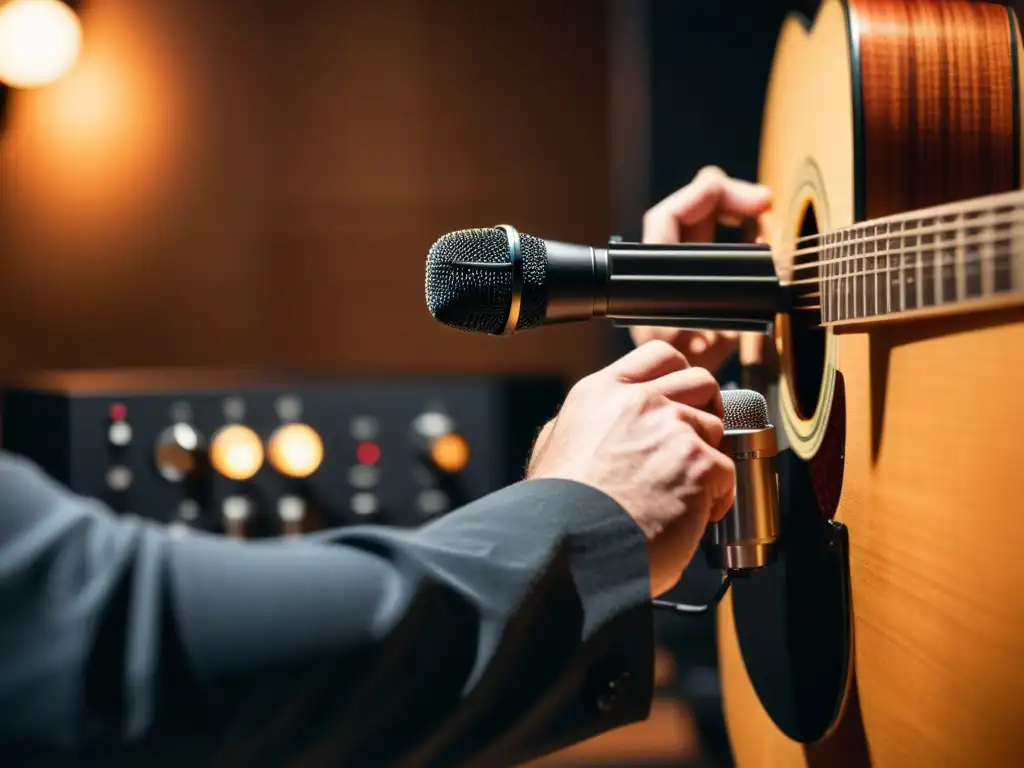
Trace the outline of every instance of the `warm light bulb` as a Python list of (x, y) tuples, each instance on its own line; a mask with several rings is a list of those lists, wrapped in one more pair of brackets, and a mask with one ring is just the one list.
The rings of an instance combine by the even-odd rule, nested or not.
[(295, 478), (304, 478), (313, 474), (320, 466), (323, 460), (324, 450), (322, 439), (314, 429), (305, 424), (293, 423), (278, 428), (271, 437), (268, 446), (268, 457), (271, 463), (281, 474)]
[(465, 438), (456, 433), (448, 433), (436, 439), (430, 447), (430, 457), (436, 467), (445, 473), (456, 473), (465, 468), (470, 458), (469, 446)]
[(238, 424), (225, 427), (218, 431), (211, 441), (209, 452), (210, 462), (216, 471), (225, 477), (238, 481), (245, 481), (253, 477), (263, 464), (264, 456), (262, 442), (257, 434), (250, 428)]
[(62, 0), (11, 0), (0, 7), (0, 80), (13, 87), (29, 88), (47, 85), (62, 77), (76, 62), (82, 46), (82, 28), (77, 14)]

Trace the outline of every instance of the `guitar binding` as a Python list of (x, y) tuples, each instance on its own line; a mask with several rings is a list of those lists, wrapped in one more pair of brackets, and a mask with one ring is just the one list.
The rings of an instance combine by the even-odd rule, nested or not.
[(789, 450), (781, 451), (778, 460), (781, 530), (778, 559), (770, 566), (751, 572), (747, 578), (733, 580), (731, 586), (735, 631), (748, 676), (764, 709), (781, 731), (797, 743), (812, 744), (827, 738), (842, 719), (851, 685), (853, 643), (847, 526), (833, 519), (842, 483), (842, 453), (845, 440), (845, 402), (842, 375), (837, 373), (833, 406), (822, 448), (812, 460), (805, 461)]
[(738, 645), (751, 683), (766, 713), (783, 733), (798, 743), (813, 744), (827, 739), (843, 720), (852, 680), (852, 609), (850, 593), (848, 530), (835, 519), (843, 482), (846, 404), (843, 377), (829, 362), (832, 337), (823, 326), (820, 309), (800, 309), (801, 305), (821, 305), (820, 273), (816, 267), (819, 224), (812, 195), (808, 196), (799, 219), (800, 250), (810, 251), (793, 258), (802, 283), (793, 295), (794, 306), (779, 328), (785, 336), (780, 351), (792, 407), (798, 419), (814, 421), (821, 436), (810, 456), (802, 457), (790, 447), (778, 455), (781, 525), (778, 561), (731, 583), (733, 616)]

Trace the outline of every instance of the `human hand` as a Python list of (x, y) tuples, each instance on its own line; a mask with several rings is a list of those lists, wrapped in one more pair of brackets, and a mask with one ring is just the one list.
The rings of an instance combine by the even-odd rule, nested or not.
[[(770, 191), (765, 187), (729, 177), (719, 168), (710, 166), (702, 169), (689, 184), (666, 198), (646, 212), (643, 223), (643, 243), (709, 242), (714, 239), (716, 225), (720, 222), (738, 226), (751, 221), (771, 207)], [(715, 371), (739, 349), (743, 364), (760, 362), (763, 338), (762, 334), (744, 334), (659, 327), (637, 326), (629, 329), (634, 343), (639, 345), (655, 339), (667, 342), (684, 353), (692, 365)]]
[(653, 595), (661, 594), (674, 586), (694, 554), (709, 522), (721, 519), (732, 505), (735, 491), (735, 467), (733, 461), (717, 449), (724, 434), (721, 393), (714, 376), (705, 369), (690, 366), (684, 355), (668, 343), (652, 340), (607, 367), (579, 381), (569, 393), (557, 417), (542, 429), (530, 460), (527, 478), (563, 478), (593, 486), (617, 501), (647, 536)]

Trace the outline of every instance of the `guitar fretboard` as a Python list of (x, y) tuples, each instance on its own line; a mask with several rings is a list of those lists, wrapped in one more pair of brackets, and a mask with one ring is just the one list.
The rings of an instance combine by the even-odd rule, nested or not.
[(1018, 292), (1024, 283), (1024, 213), (1019, 192), (1010, 194), (857, 225), (819, 237), (820, 256), (817, 265), (823, 324), (847, 322), (952, 305), (959, 305)]

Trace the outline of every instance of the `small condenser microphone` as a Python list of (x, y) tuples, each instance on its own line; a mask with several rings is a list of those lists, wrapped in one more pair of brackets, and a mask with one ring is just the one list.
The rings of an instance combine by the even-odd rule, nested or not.
[(496, 227), (456, 231), (443, 236), (430, 248), (426, 268), (426, 302), (432, 315), (442, 323), (461, 330), (500, 335), (511, 334), (543, 325), (606, 317), (621, 325), (661, 325), (707, 329), (768, 332), (776, 314), (784, 310), (785, 296), (776, 273), (769, 246), (762, 244), (647, 244), (610, 242), (603, 248), (539, 239), (503, 224)]
[(712, 568), (723, 571), (724, 576), (716, 592), (706, 603), (697, 605), (657, 599), (653, 601), (655, 607), (685, 614), (699, 614), (709, 612), (721, 601), (735, 578), (748, 575), (753, 571), (771, 564), (776, 559), (780, 525), (776, 460), (778, 449), (775, 427), (770, 423), (766, 399), (756, 391), (744, 389), (722, 390), (725, 432), (719, 448), (734, 460), (736, 471), (735, 502), (722, 520), (708, 525), (703, 538), (702, 546), (707, 564)]
[(719, 449), (733, 459), (736, 467), (736, 486), (735, 503), (722, 520), (709, 525), (703, 540), (703, 547), (708, 565), (734, 574), (771, 565), (777, 554), (776, 549), (779, 533), (778, 483), (776, 469), (778, 449), (775, 427), (770, 423), (766, 399), (757, 391), (737, 389), (722, 391), (725, 433)]

